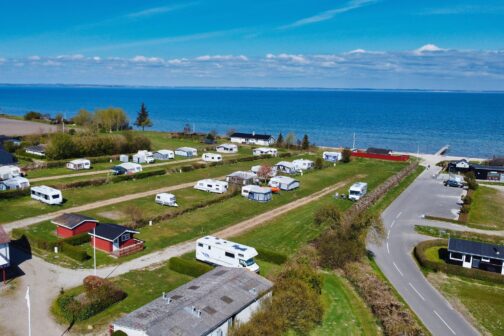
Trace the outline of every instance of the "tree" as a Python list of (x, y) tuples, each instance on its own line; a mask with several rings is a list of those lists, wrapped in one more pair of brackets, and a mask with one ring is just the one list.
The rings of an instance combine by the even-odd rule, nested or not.
[(137, 118), (135, 122), (135, 126), (140, 127), (142, 127), (143, 132), (145, 127), (152, 127), (153, 124), (149, 117), (149, 114), (147, 109), (144, 103), (143, 104), (142, 102), (140, 111), (138, 113)]
[(278, 138), (277, 136), (276, 144), (278, 147), (282, 147), (284, 144), (284, 139), (282, 133), (279, 133)]
[(95, 113), (94, 120), (93, 120), (97, 127), (106, 130), (110, 132), (129, 128), (129, 120), (125, 112), (121, 108), (117, 108), (109, 107), (110, 108), (97, 110)]
[(33, 111), (29, 111), (24, 115), (24, 119), (27, 120), (42, 119), (42, 114), (38, 112)]
[(58, 113), (56, 114), (54, 119), (56, 124), (62, 124), (64, 119), (64, 118), (62, 113)]
[(351, 153), (352, 153), (350, 149), (346, 148), (342, 150), (342, 157), (341, 161), (344, 163), (347, 163), (351, 161)]
[(301, 147), (304, 151), (305, 150), (309, 149), (310, 145), (309, 139), (307, 134), (306, 133), (303, 137)]
[(268, 165), (264, 164), (265, 165), (261, 165), (257, 173), (257, 177), (258, 176), (260, 180), (265, 181), (269, 179), (271, 177), (272, 173), (272, 167)]
[(73, 117), (73, 121), (76, 125), (80, 126), (84, 126), (87, 127), (91, 125), (93, 121), (93, 113), (90, 112), (85, 109), (80, 109), (78, 113)]
[(78, 156), (79, 150), (70, 135), (65, 133), (56, 133), (52, 135), (50, 140), (46, 149), (46, 155), (49, 159), (58, 160)]
[(319, 169), (319, 170), (323, 168), (324, 167), (324, 163), (323, 159), (319, 157), (315, 160), (314, 167), (315, 169)]
[(187, 134), (191, 134), (193, 132), (192, 127), (189, 123), (184, 124), (183, 133), (187, 135)]
[(296, 141), (295, 133), (289, 132), (286, 137), (285, 140), (285, 146), (286, 148), (290, 148), (295, 145)]
[(229, 138), (232, 134), (236, 133), (236, 130), (233, 128), (229, 128), (226, 133), (226, 134)]

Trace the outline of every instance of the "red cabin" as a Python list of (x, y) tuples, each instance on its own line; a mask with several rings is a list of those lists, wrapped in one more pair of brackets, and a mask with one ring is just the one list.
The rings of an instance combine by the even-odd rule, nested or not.
[(102, 223), (96, 227), (94, 231), (89, 232), (92, 238), (91, 241), (91, 245), (96, 244), (96, 249), (106, 252), (114, 256), (118, 257), (131, 254), (144, 249), (144, 242), (133, 237), (139, 232), (117, 224), (104, 224)]
[(79, 234), (86, 233), (91, 231), (98, 225), (99, 221), (90, 217), (79, 214), (70, 213), (66, 213), (52, 220), (52, 223), (57, 226), (57, 234), (59, 237), (66, 238), (74, 236)]

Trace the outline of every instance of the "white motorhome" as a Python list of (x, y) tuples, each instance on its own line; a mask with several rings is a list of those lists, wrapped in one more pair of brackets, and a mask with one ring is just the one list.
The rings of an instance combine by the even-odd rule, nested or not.
[(277, 176), (271, 178), (268, 184), (270, 187), (277, 188), (288, 191), (298, 188), (299, 188), (300, 184), (300, 182), (290, 177), (282, 176)]
[(357, 182), (352, 185), (349, 189), (349, 197), (348, 197), (350, 200), (357, 201), (363, 197), (367, 192), (368, 184), (364, 182)]
[(325, 161), (332, 162), (336, 162), (341, 160), (342, 158), (342, 153), (338, 152), (332, 152), (326, 151), (325, 153), (324, 151), (322, 156)]
[(225, 240), (212, 236), (207, 236), (197, 240), (196, 245), (196, 259), (213, 265), (238, 268), (243, 267), (254, 272), (259, 272), (259, 268), (254, 259), (258, 254), (255, 248)]
[(238, 151), (238, 146), (234, 144), (222, 144), (216, 147), (216, 151), (220, 153), (237, 153)]
[(29, 187), (30, 187), (30, 185), (29, 180), (23, 177), (19, 176), (0, 182), (0, 190), (8, 190), (25, 189)]
[(313, 168), (314, 164), (314, 162), (310, 160), (304, 159), (297, 159), (292, 162), (298, 171), (304, 170), (308, 170)]
[(241, 191), (241, 195), (251, 200), (257, 201), (260, 202), (267, 202), (271, 200), (272, 198), (272, 191), (270, 188), (262, 187), (255, 185), (247, 185), (242, 187)]
[(275, 148), (260, 147), (258, 148), (253, 149), (253, 155), (255, 156), (270, 155), (276, 157), (278, 154), (278, 150)]
[(204, 153), (202, 156), (202, 160), (206, 162), (219, 162), (223, 160), (223, 159), (221, 154), (213, 153)]
[(170, 193), (160, 193), (155, 196), (155, 202), (159, 204), (164, 205), (176, 207), (178, 207), (178, 205), (176, 202), (176, 196)]
[(175, 150), (175, 155), (186, 157), (192, 157), (197, 156), (197, 149), (189, 147), (180, 147)]
[(66, 166), (69, 169), (73, 170), (77, 170), (90, 169), (91, 167), (91, 161), (87, 159), (76, 159), (67, 163)]
[(152, 152), (145, 150), (139, 150), (137, 153), (132, 156), (132, 162), (140, 164), (141, 163), (151, 163), (155, 162), (155, 160)]
[(63, 199), (61, 191), (47, 186), (35, 186), (31, 188), (31, 198), (50, 205), (59, 204), (63, 204)]
[(162, 149), (162, 150), (155, 151), (153, 155), (155, 160), (165, 160), (174, 159), (175, 155), (174, 151), (170, 150), (166, 150)]
[(228, 183), (224, 181), (221, 181), (213, 179), (205, 179), (198, 181), (194, 187), (194, 189), (195, 189), (208, 192), (219, 193), (224, 193), (227, 191), (228, 187)]
[(7, 180), (21, 175), (21, 171), (19, 167), (12, 165), (7, 165), (3, 166), (0, 166), (0, 180)]

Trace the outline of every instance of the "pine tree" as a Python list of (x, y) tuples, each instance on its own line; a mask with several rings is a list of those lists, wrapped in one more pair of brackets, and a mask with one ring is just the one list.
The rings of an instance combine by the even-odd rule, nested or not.
[(147, 109), (144, 103), (142, 103), (140, 111), (138, 113), (137, 118), (135, 122), (135, 126), (140, 127), (142, 127), (143, 132), (145, 127), (152, 127), (153, 124), (149, 117), (149, 114)]
[(307, 134), (305, 134), (302, 141), (302, 145), (301, 146), (303, 150), (305, 150), (309, 149), (310, 143), (309, 144), (309, 139)]
[(284, 141), (282, 133), (279, 133), (279, 134), (277, 138), (276, 144), (279, 148), (280, 147), (282, 146)]

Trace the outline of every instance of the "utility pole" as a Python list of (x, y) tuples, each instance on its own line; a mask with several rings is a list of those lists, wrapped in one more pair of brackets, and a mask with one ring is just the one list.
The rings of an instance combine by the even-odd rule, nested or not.
[(28, 311), (28, 336), (31, 336), (31, 311), (30, 294), (30, 289), (28, 285), (25, 297), (27, 305)]
[(356, 136), (354, 131), (353, 136), (353, 144), (352, 149), (356, 149)]
[(95, 228), (93, 228), (93, 250), (94, 268), (94, 276), (98, 275), (97, 274), (96, 263), (96, 241)]

